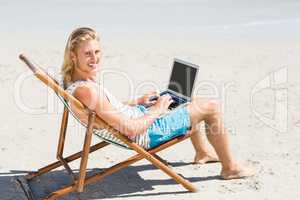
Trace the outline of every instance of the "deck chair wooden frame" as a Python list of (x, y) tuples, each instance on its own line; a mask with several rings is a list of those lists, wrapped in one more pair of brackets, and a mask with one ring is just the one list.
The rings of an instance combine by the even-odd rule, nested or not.
[[(190, 137), (190, 133), (173, 139), (159, 146), (149, 150), (146, 150), (103, 121), (100, 117), (98, 117), (94, 111), (90, 110), (78, 100), (63, 89), (57, 82), (57, 81), (50, 76), (43, 70), (33, 63), (25, 56), (21, 54), (19, 57), (33, 72), (36, 77), (53, 90), (66, 101), (72, 103), (77, 108), (85, 112), (88, 116), (88, 122), (82, 151), (73, 154), (66, 157), (63, 156), (64, 147), (69, 114), (70, 110), (65, 105), (63, 113), (56, 155), (57, 161), (37, 170), (37, 171), (28, 173), (24, 178), (26, 182), (31, 180), (34, 178), (49, 172), (61, 166), (63, 166), (73, 178), (73, 183), (63, 187), (42, 198), (44, 200), (49, 200), (56, 199), (72, 192), (83, 192), (84, 186), (97, 181), (138, 161), (142, 159), (146, 159), (169, 176), (175, 181), (191, 192), (196, 192), (197, 188), (191, 183), (176, 173), (164, 163), (162, 158), (159, 157), (156, 153), (169, 147)], [(103, 141), (91, 146), (91, 141), (96, 120), (97, 120), (97, 129), (100, 123), (101, 128), (107, 129), (115, 137), (127, 145), (132, 150), (136, 152), (137, 154), (127, 159), (104, 170), (88, 177), (86, 174), (88, 158), (89, 154), (110, 144), (109, 142)], [(68, 163), (80, 158), (81, 158), (78, 177), (74, 175)], [(19, 182), (26, 194), (27, 198), (32, 199), (34, 198), (29, 188), (24, 190), (23, 182), (19, 181)]]

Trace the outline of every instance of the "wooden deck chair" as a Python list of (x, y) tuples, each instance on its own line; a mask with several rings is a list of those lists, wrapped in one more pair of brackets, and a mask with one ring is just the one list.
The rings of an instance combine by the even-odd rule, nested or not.
[[(185, 188), (191, 192), (196, 192), (197, 188), (188, 181), (168, 167), (156, 153), (190, 137), (190, 133), (173, 139), (157, 147), (147, 150), (146, 150), (103, 121), (94, 111), (90, 110), (74, 97), (67, 92), (60, 86), (56, 80), (49, 75), (42, 69), (34, 64), (24, 55), (19, 55), (20, 59), (31, 69), (36, 77), (49, 87), (52, 88), (64, 104), (64, 108), (61, 125), (57, 149), (57, 153), (56, 157), (58, 161), (52, 163), (34, 172), (30, 172), (24, 177), (23, 181), (17, 180), (20, 185), (29, 199), (33, 199), (33, 196), (30, 190), (29, 184), (25, 187), (23, 183), (31, 180), (61, 166), (63, 166), (73, 178), (73, 183), (55, 191), (43, 198), (45, 200), (56, 199), (65, 195), (71, 192), (82, 192), (85, 185), (95, 182), (144, 158), (151, 162), (155, 166), (160, 169)], [(116, 146), (135, 151), (137, 154), (119, 163), (93, 175), (87, 177), (86, 172), (89, 153), (93, 152), (110, 144), (115, 144)], [(63, 157), (64, 146), (66, 134), (69, 112), (82, 124), (86, 126), (86, 130), (83, 148), (81, 151), (66, 157)], [(81, 159), (78, 177), (74, 175), (68, 163), (80, 158)], [(91, 141), (93, 133), (94, 134), (101, 138), (103, 141), (91, 146)]]

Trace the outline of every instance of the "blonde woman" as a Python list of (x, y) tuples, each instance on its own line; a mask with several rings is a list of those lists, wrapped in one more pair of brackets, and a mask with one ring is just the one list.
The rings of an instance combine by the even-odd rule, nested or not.
[[(230, 150), (229, 145), (228, 136), (223, 126), (220, 114), (218, 110), (218, 102), (211, 100), (207, 100), (199, 98), (194, 98), (191, 103), (185, 107), (178, 109), (163, 117), (160, 117), (168, 108), (172, 101), (171, 96), (161, 96), (155, 101), (150, 102), (149, 98), (153, 93), (147, 94), (127, 104), (123, 104), (117, 99), (104, 87), (96, 83), (96, 75), (100, 68), (101, 53), (99, 36), (93, 29), (84, 27), (74, 30), (70, 35), (66, 46), (62, 71), (64, 80), (67, 90), (90, 109), (95, 111), (98, 116), (119, 131), (146, 149), (152, 148), (174, 137), (185, 134), (189, 131), (192, 131), (191, 139), (195, 152), (194, 162), (203, 164), (210, 161), (220, 161), (222, 165), (222, 169), (220, 174), (223, 179), (245, 178), (254, 174), (249, 168), (243, 167), (236, 162)], [(203, 120), (207, 126), (207, 136), (208, 140), (213, 147), (217, 155), (207, 149), (203, 138), (197, 129), (197, 125)], [(147, 108), (142, 105), (153, 105)]]

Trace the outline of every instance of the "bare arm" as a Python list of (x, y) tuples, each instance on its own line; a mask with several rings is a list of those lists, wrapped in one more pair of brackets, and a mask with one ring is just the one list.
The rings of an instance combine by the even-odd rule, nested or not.
[(127, 101), (122, 102), (122, 103), (127, 105), (134, 106), (142, 103), (139, 101), (139, 98), (136, 99)]
[(122, 103), (132, 106), (140, 104), (147, 105), (152, 105), (156, 103), (156, 100), (152, 100), (151, 102), (150, 97), (156, 96), (158, 97), (159, 95), (157, 91), (151, 91), (138, 98), (125, 102)]
[(152, 106), (148, 113), (143, 116), (138, 118), (132, 119), (116, 110), (111, 104), (106, 97), (104, 93), (91, 86), (85, 85), (77, 88), (74, 94), (74, 96), (84, 104), (90, 109), (95, 111), (98, 116), (106, 122), (117, 130), (126, 135), (132, 137), (144, 133), (147, 129), (164, 110), (163, 107), (168, 107), (170, 103), (166, 100), (162, 100), (161, 103), (156, 106)]

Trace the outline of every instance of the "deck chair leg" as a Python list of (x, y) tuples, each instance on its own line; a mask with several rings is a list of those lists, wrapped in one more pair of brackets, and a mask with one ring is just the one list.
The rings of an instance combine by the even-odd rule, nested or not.
[(144, 159), (145, 158), (158, 168), (165, 172), (168, 175), (172, 178), (178, 183), (182, 185), (183, 187), (192, 192), (197, 192), (197, 188), (192, 184), (188, 181), (179, 175), (170, 168), (164, 164), (148, 152), (136, 144), (134, 143), (132, 143), (133, 148), (139, 153), (143, 155)]
[(161, 162), (166, 165), (169, 166), (169, 162), (168, 164), (167, 160), (164, 159), (157, 155), (158, 154), (153, 153), (152, 155)]
[(82, 192), (83, 191), (86, 174), (87, 162), (90, 149), (90, 146), (92, 137), (94, 122), (96, 114), (95, 112), (91, 111), (88, 118), (88, 124), (85, 137), (81, 160), (80, 167), (79, 175), (77, 185), (77, 190), (78, 192)]
[(63, 153), (65, 141), (66, 132), (67, 128), (68, 120), (68, 115), (69, 113), (67, 108), (65, 106), (64, 109), (62, 119), (60, 133), (58, 144), (57, 151), (57, 158), (62, 157), (63, 157)]
[[(94, 182), (98, 181), (109, 175), (114, 173), (138, 161), (144, 159), (144, 155), (140, 154), (137, 154), (133, 156), (124, 161), (117, 164), (108, 168), (89, 177), (85, 178), (84, 185), (90, 184)], [(75, 184), (71, 184), (71, 185), (66, 186), (53, 192), (43, 199), (44, 200), (53, 200), (66, 195), (72, 192), (76, 191), (77, 188)], [(187, 135), (183, 137), (176, 138), (166, 143), (148, 151), (148, 153), (156, 155), (156, 153), (165, 149), (173, 145), (190, 137), (190, 135)], [(92, 145), (91, 150), (93, 147)], [(191, 191), (195, 192), (192, 190), (191, 190)]]
[(176, 173), (170, 168), (164, 164), (144, 149), (137, 144), (132, 142), (126, 137), (117, 131), (116, 130), (112, 130), (112, 132), (116, 137), (124, 142), (130, 147), (140, 154), (146, 159), (149, 161), (155, 166), (163, 171), (172, 178), (178, 183), (180, 184), (188, 190), (192, 192), (196, 192), (197, 190), (197, 188), (192, 184)]
[[(26, 177), (27, 180), (30, 180), (38, 176), (42, 175), (46, 173), (63, 165), (60, 161), (58, 161), (53, 163), (52, 163), (44, 167), (39, 169), (39, 170), (34, 172), (30, 172)], [(91, 146), (90, 151), (90, 153), (95, 152), (95, 151), (104, 147), (110, 144), (110, 143), (103, 141)], [(81, 158), (82, 152), (82, 151), (75, 153), (65, 158), (65, 161), (68, 163), (73, 161), (79, 158)]]
[(60, 133), (58, 144), (56, 157), (62, 164), (69, 174), (72, 176), (74, 182), (76, 179), (75, 175), (72, 170), (68, 164), (68, 163), (63, 157), (64, 146), (65, 142), (67, 126), (68, 122), (68, 118), (69, 112), (66, 106), (65, 105), (62, 119)]

